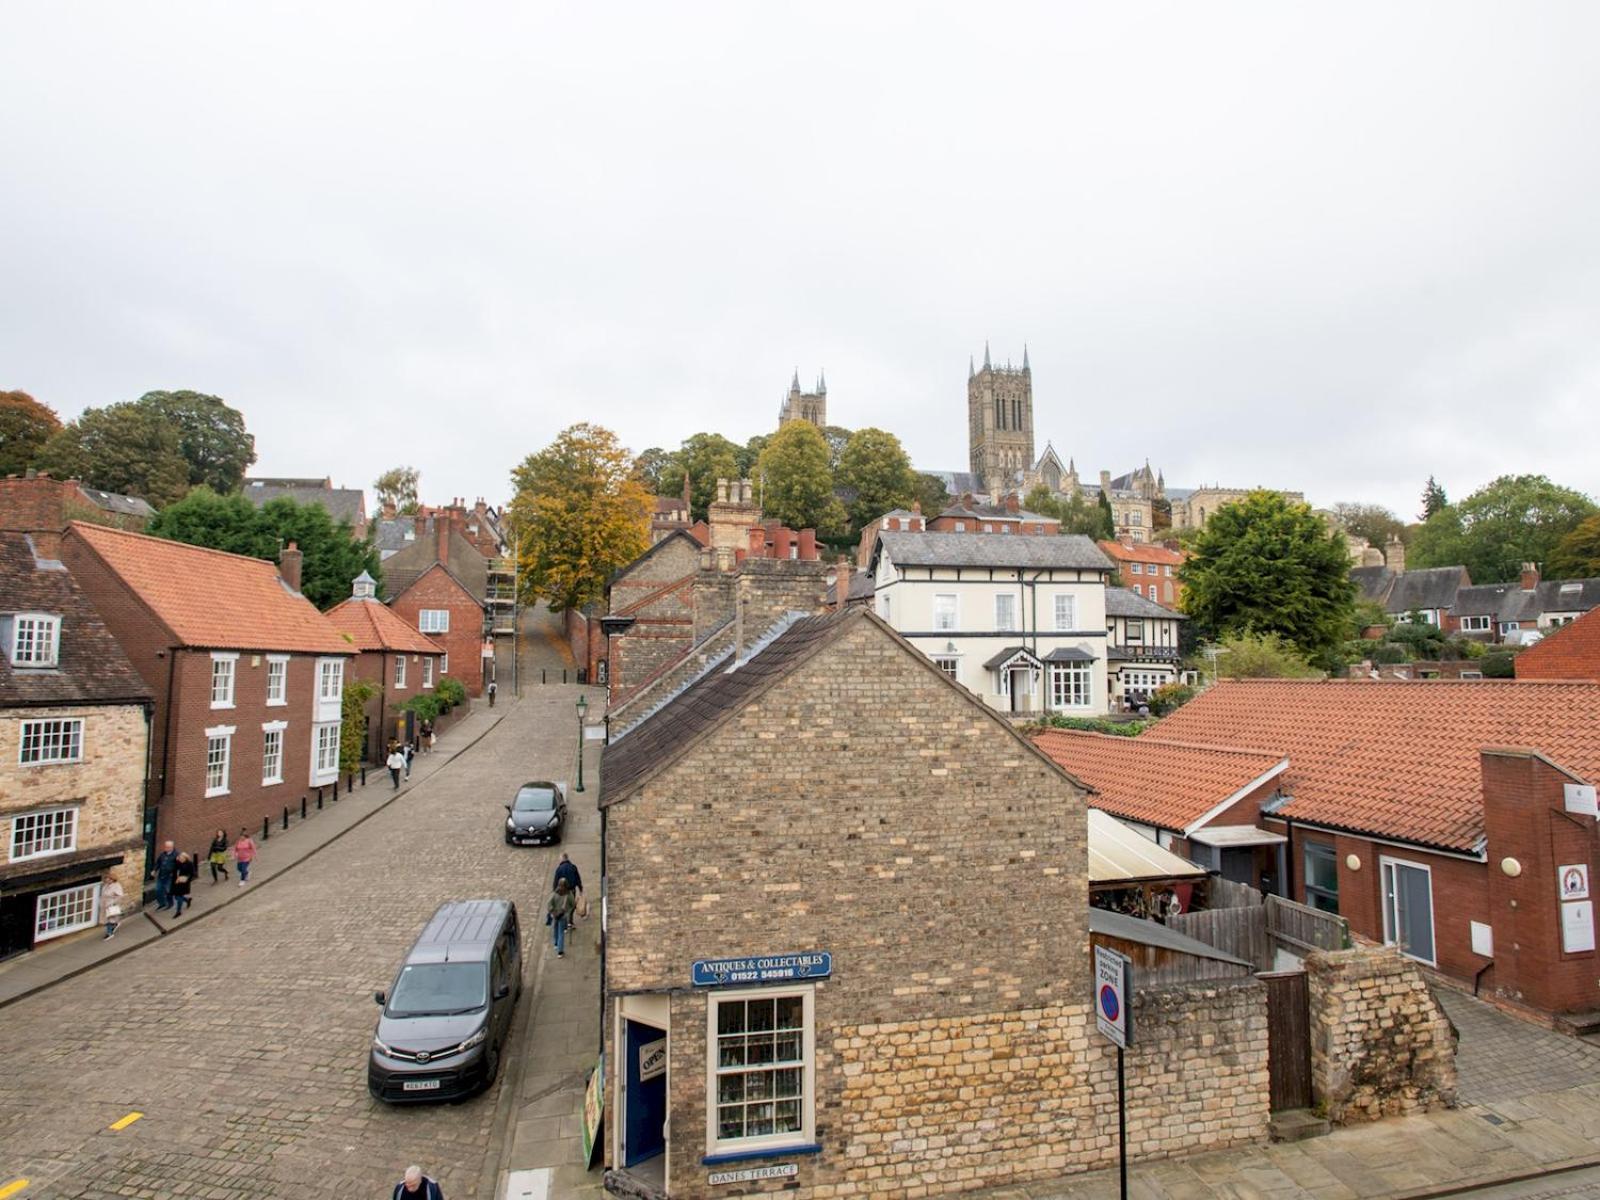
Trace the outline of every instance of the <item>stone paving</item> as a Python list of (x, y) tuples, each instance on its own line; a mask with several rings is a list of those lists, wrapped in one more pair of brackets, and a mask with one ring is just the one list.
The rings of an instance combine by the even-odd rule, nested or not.
[[(370, 993), (388, 984), (401, 954), (434, 906), (449, 897), (496, 896), (514, 900), (524, 915), (526, 969), (532, 979), (545, 943), (543, 905), (556, 851), (503, 845), (503, 806), (518, 783), (536, 777), (570, 778), (575, 757), (574, 687), (549, 687), (497, 708), (504, 719), (474, 747), (292, 871), (194, 924), (7, 1007), (0, 1021), (7, 1053), (0, 1079), (0, 1183), (29, 1178), (25, 1197), (340, 1197), (385, 1195), (407, 1162), (421, 1162), (455, 1199), (492, 1196), (499, 1157), (498, 1091), (458, 1105), (388, 1108), (371, 1099), (365, 1089), (365, 1060), (376, 1012)], [(510, 1053), (539, 1057), (557, 1043), (535, 1023)], [(107, 1127), (134, 1110), (144, 1117), (118, 1133)]]
[(1539, 1028), (1512, 1017), (1463, 993), (1441, 988), (1438, 997), (1460, 1035), (1461, 1048), (1458, 1058), (1460, 1102), (1489, 1105), (1539, 1092), (1557, 1091), (1600, 1081), (1600, 1049), (1578, 1039)]

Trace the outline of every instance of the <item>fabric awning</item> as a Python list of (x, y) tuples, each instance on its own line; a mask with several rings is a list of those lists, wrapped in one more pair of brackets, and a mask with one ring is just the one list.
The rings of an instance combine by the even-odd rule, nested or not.
[(1035, 656), (1023, 645), (1006, 647), (985, 663), (985, 669), (997, 670), (1016, 665), (1020, 658), (1021, 664), (1037, 668), (1040, 664), (1039, 659)]
[(1092, 887), (1169, 880), (1197, 880), (1207, 876), (1206, 870), (1163, 848), (1107, 813), (1092, 808), (1088, 810), (1088, 842), (1090, 882)]
[(1284, 844), (1287, 840), (1286, 836), (1250, 825), (1227, 825), (1223, 826), (1207, 826), (1192, 832), (1188, 835), (1190, 841), (1221, 848)]

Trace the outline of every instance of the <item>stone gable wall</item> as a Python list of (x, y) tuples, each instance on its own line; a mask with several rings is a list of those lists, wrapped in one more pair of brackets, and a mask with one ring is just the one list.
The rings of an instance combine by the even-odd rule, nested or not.
[(1457, 1088), (1454, 1030), (1416, 966), (1391, 947), (1362, 947), (1351, 950), (1312, 954), (1306, 961), (1310, 1003), (1312, 1072), (1314, 1098), (1335, 1123), (1351, 1123), (1454, 1106)]

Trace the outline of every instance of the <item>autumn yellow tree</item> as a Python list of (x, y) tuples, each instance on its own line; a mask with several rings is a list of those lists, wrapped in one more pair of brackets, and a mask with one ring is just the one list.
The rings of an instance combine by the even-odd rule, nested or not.
[(553, 612), (580, 607), (602, 596), (609, 575), (641, 554), (648, 546), (651, 497), (636, 473), (634, 456), (609, 429), (582, 422), (563, 431), (549, 447), (528, 457), (512, 473), (514, 496), (511, 507), (512, 527), (517, 536), (523, 601), (546, 600)]

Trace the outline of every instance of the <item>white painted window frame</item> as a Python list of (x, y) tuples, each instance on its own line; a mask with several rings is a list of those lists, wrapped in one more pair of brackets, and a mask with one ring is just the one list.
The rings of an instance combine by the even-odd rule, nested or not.
[[(1380, 855), (1380, 904), (1382, 908), (1384, 936), (1385, 944), (1395, 945), (1402, 955), (1431, 966), (1437, 966), (1438, 945), (1436, 908), (1432, 883), (1432, 867), (1424, 863), (1392, 856)], [(1435, 957), (1427, 958), (1414, 954), (1399, 944), (1397, 931), (1394, 927), (1396, 914), (1392, 910), (1389, 899), (1386, 875), (1394, 866), (1424, 871), (1428, 878), (1430, 937)]]
[[(34, 939), (36, 943), (50, 940), (94, 927), (100, 920), (100, 884), (96, 882), (76, 885), (40, 895), (35, 903), (34, 922)], [(60, 904), (50, 903), (49, 908), (71, 906), (86, 914), (77, 923), (54, 926), (47, 930), (43, 926), (47, 903), (56, 901)], [(83, 909), (76, 901), (84, 898), (88, 900), (87, 910)]]
[(421, 609), (418, 616), (419, 624), (419, 631), (423, 633), (449, 633), (449, 609)]
[[(267, 669), (266, 680), (266, 697), (265, 704), (270, 707), (287, 706), (287, 675), (290, 656), (268, 654), (266, 658)], [(275, 691), (273, 685), (276, 680), (278, 686)]]
[[(214, 652), (210, 654), (211, 665), (210, 704), (211, 709), (234, 709), (237, 686), (238, 662), (240, 656), (238, 652)], [(219, 682), (225, 682), (225, 687), (219, 700)]]
[[(719, 990), (707, 993), (706, 1128), (707, 1156), (730, 1155), (758, 1155), (770, 1151), (815, 1145), (816, 1141), (815, 1111), (816, 1105), (815, 986)], [(719, 1004), (756, 999), (773, 999), (799, 995), (803, 1000), (802, 1069), (802, 1128), (798, 1133), (722, 1140), (718, 1136), (718, 1046), (717, 1037)]]
[[(933, 628), (937, 631), (945, 632), (959, 630), (960, 593), (935, 593), (932, 600)], [(949, 601), (947, 614), (941, 613), (941, 601)]]
[[(11, 637), (7, 652), (13, 667), (25, 670), (44, 670), (59, 666), (61, 628), (62, 620), (58, 614), (30, 611), (14, 613), (11, 619)], [(24, 626), (30, 631), (30, 653), (25, 657), (21, 656)], [(41, 633), (46, 634), (48, 639), (44, 652), (40, 654)]]
[[(1076, 627), (1077, 619), (1077, 596), (1070, 593), (1057, 593), (1053, 598), (1053, 607), (1054, 627), (1056, 631), (1071, 631)], [(1066, 608), (1066, 617), (1063, 621), (1063, 602)]]
[[(1020, 632), (1018, 597), (1008, 590), (994, 594), (994, 629), (998, 632)], [(1002, 617), (1002, 606), (1009, 607), (1009, 619)]]
[[(278, 785), (284, 783), (284, 751), (288, 721), (263, 722), (262, 786)], [(275, 773), (269, 775), (268, 766), (272, 760), (268, 752), (268, 744), (275, 734), (277, 746)]]
[(405, 653), (396, 655), (395, 664), (394, 689), (403, 691), (407, 686), (407, 661)]
[[(52, 857), (76, 852), (79, 821), (79, 810), (77, 806), (67, 805), (14, 814), (11, 818), (11, 826), (7, 843), (9, 862), (21, 862)], [(60, 841), (63, 835), (59, 827), (65, 825), (65, 845), (53, 845), (45, 849), (35, 849), (30, 852), (19, 853), (19, 841), (26, 822), (34, 835), (28, 839), (36, 846), (42, 841), (38, 836), (37, 823), (41, 820), (50, 820), (52, 827), (49, 841)]]
[[(231, 794), (231, 745), (233, 736), (236, 732), (236, 726), (218, 726), (205, 729), (207, 743), (204, 770), (204, 797), (209, 798)], [(219, 787), (212, 784), (212, 743), (219, 740), (222, 742), (221, 777), (222, 781)]]
[(421, 685), (423, 689), (431, 689), (434, 685), (434, 659), (432, 655), (423, 655), (422, 663)]
[[(344, 661), (338, 658), (324, 658), (318, 660), (318, 701), (323, 703), (340, 701), (342, 692)], [(330, 689), (330, 679), (333, 683)]]
[[(341, 722), (333, 721), (317, 723), (312, 727), (311, 744), (311, 784), (330, 782), (338, 778), (341, 729)], [(331, 766), (322, 766), (323, 751), (325, 747), (325, 735), (331, 730)]]
[[(79, 717), (65, 718), (41, 718), (19, 721), (18, 752), (18, 766), (28, 768), (75, 764), (84, 762), (84, 738), (86, 730), (85, 718)], [(75, 746), (75, 752), (69, 757), (42, 757), (30, 759), (26, 757), (31, 730), (51, 726), (60, 727), (52, 731), (56, 745), (61, 742), (63, 733), (75, 727), (76, 733), (66, 739), (69, 745)], [(42, 739), (49, 735), (39, 734)]]

